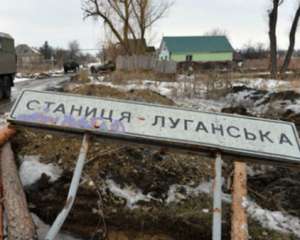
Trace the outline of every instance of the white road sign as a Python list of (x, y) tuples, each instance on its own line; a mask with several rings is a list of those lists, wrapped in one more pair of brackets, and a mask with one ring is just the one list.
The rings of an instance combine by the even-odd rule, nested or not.
[(26, 90), (20, 96), (12, 109), (9, 119), (13, 123), (51, 129), (55, 129), (73, 132), (90, 132), (97, 135), (143, 143), (181, 147), (186, 149), (203, 150), (218, 150), (231, 154), (242, 155), (273, 160), (300, 163), (300, 154), (298, 134), (293, 123), (225, 114), (204, 112), (143, 103), (64, 94), (52, 92), (42, 92)]

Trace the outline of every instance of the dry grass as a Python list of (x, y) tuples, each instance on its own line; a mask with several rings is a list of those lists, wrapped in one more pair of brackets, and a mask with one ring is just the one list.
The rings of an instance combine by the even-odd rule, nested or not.
[(293, 90), (297, 92), (299, 92), (300, 90), (300, 79), (299, 78), (297, 79), (293, 79), (289, 81), (292, 89)]
[(165, 105), (174, 105), (174, 102), (166, 97), (159, 94), (150, 90), (138, 90), (122, 91), (112, 87), (100, 85), (91, 85), (81, 84), (74, 87), (76, 88), (71, 89), (65, 88), (65, 92), (66, 91), (76, 94), (92, 96), (105, 97), (119, 99), (130, 100), (135, 101), (139, 101), (151, 103), (155, 103)]
[[(143, 85), (145, 80), (154, 81), (154, 86), (158, 88), (161, 82), (176, 82), (180, 84), (173, 88), (171, 95), (175, 97), (188, 97), (190, 98), (199, 96), (207, 91), (208, 91), (210, 95), (219, 95), (224, 92), (223, 89), (227, 89), (231, 87), (231, 74), (217, 74), (213, 72), (207, 73), (201, 73), (190, 76), (177, 75), (165, 75), (157, 74), (151, 71), (133, 71), (129, 72), (121, 71), (117, 71), (105, 76), (104, 81), (108, 81), (113, 83), (115, 85), (126, 85), (131, 83), (134, 81), (135, 84), (139, 84)], [(79, 81), (79, 76), (77, 76), (76, 81)]]
[(179, 77), (177, 81), (180, 83), (180, 87), (178, 89), (174, 89), (173, 96), (180, 97), (194, 98), (195, 97), (203, 97), (204, 93), (208, 98), (219, 98), (225, 95), (232, 86), (232, 81), (233, 81), (232, 77), (230, 73), (225, 74), (221, 74), (214, 72), (203, 73), (197, 74), (190, 76)]
[(88, 82), (90, 81), (89, 76), (89, 70), (85, 69), (80, 69), (79, 74), (79, 81), (82, 82)]
[(155, 72), (151, 71), (115, 71), (110, 75), (108, 80), (109, 80), (114, 84), (120, 85), (129, 83), (127, 82), (130, 81), (141, 81), (145, 80), (158, 81), (175, 81), (176, 76), (173, 74), (156, 74)]
[(114, 84), (118, 84), (118, 85), (122, 84), (126, 84), (129, 81), (134, 80), (138, 81), (141, 80), (141, 81), (146, 79), (151, 80), (155, 77), (154, 76), (152, 72), (132, 71), (133, 72), (118, 71), (114, 71), (110, 76), (111, 82)]

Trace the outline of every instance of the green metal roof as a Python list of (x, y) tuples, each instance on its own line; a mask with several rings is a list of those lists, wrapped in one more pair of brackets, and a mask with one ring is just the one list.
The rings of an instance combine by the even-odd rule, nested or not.
[(169, 51), (173, 53), (195, 53), (222, 52), (233, 52), (234, 50), (231, 45), (226, 36), (180, 36), (176, 37), (164, 37), (163, 40), (165, 43)]
[(10, 35), (6, 33), (0, 32), (0, 38), (14, 39), (10, 36)]

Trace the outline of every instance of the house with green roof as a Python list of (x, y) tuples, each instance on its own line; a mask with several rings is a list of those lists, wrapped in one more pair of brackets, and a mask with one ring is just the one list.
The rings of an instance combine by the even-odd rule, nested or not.
[(160, 48), (159, 53), (159, 60), (172, 60), (178, 62), (194, 61), (195, 62), (227, 62), (233, 60), (234, 50), (232, 46), (226, 36), (180, 36), (176, 37), (163, 37)]

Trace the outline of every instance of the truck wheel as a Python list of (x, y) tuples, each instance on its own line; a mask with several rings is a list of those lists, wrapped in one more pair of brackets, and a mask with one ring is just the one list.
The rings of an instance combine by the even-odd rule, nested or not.
[(91, 73), (94, 74), (96, 73), (96, 69), (93, 65), (90, 69)]
[(4, 81), (3, 92), (2, 90), (3, 94), (3, 97), (8, 99), (9, 98), (10, 98), (11, 94), (12, 78), (10, 76), (6, 76), (4, 77)]
[(11, 96), (11, 87), (9, 86), (5, 86), (3, 93), (3, 97), (9, 99)]
[(3, 95), (4, 91), (3, 90), (4, 86), (1, 86), (0, 89), (0, 99), (1, 101), (4, 97), (4, 93)]

